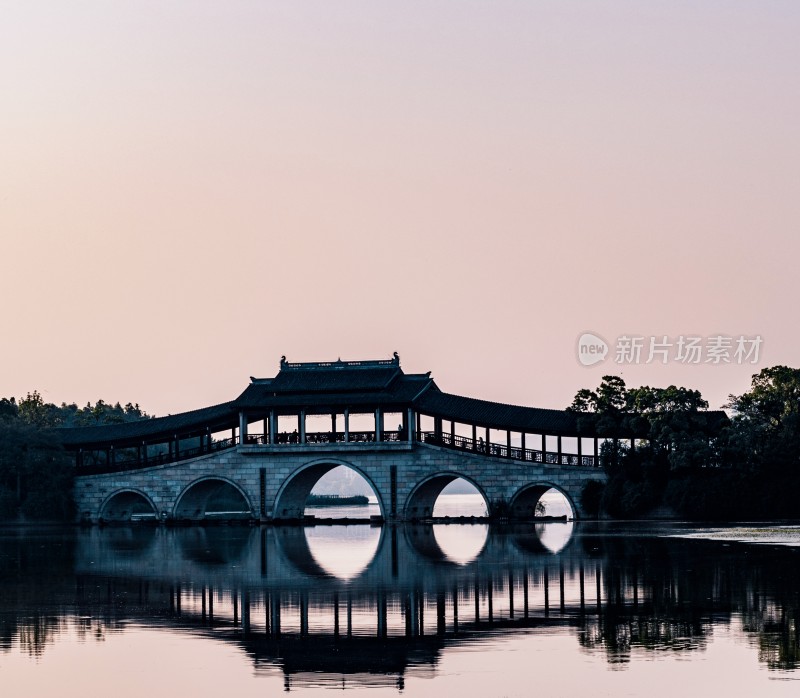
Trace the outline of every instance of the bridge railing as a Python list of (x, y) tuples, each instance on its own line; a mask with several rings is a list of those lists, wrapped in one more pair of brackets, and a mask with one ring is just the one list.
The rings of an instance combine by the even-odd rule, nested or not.
[[(114, 457), (101, 463), (85, 463), (77, 467), (78, 474), (103, 474), (162, 465), (192, 458), (202, 455), (229, 449), (237, 445), (239, 441), (238, 437), (229, 437), (225, 439), (215, 440), (200, 446), (166, 451), (153, 454), (131, 457)], [(129, 453), (132, 449), (126, 449)]]
[(418, 441), (443, 447), (497, 457), (551, 465), (559, 465), (593, 467), (599, 465), (593, 455), (581, 455), (552, 452), (533, 449), (525, 449), (513, 446), (509, 448), (508, 444), (488, 443), (481, 438), (476, 439), (448, 433), (425, 432), (419, 431), (416, 436)]
[[(376, 440), (374, 431), (352, 431), (347, 434), (339, 431), (335, 432), (306, 432), (305, 437), (305, 444), (350, 443), (374, 443)], [(282, 432), (275, 435), (274, 445), (297, 445), (301, 443), (300, 435), (295, 432), (290, 433)], [(262, 434), (248, 434), (245, 443), (249, 445), (270, 445), (268, 435)], [(397, 431), (382, 431), (381, 436), (381, 442), (396, 442), (405, 440), (405, 435)]]
[[(474, 439), (454, 434), (418, 431), (415, 436), (417, 441), (448, 448), (491, 456), (541, 464), (593, 467), (600, 465), (593, 456), (552, 452), (484, 442), (482, 438)], [(162, 465), (228, 449), (239, 444), (237, 435), (191, 448), (175, 449), (150, 455), (120, 458), (116, 457), (100, 463), (87, 463), (77, 466), (78, 474), (102, 474)], [(344, 432), (310, 432), (305, 434), (305, 444), (326, 444), (375, 443), (375, 431), (356, 431), (347, 433), (347, 443)], [(300, 445), (300, 434), (283, 432), (275, 435), (275, 445)], [(381, 442), (405, 442), (406, 436), (400, 431), (393, 430), (381, 432)], [(245, 436), (245, 445), (269, 445), (268, 435), (255, 433)]]

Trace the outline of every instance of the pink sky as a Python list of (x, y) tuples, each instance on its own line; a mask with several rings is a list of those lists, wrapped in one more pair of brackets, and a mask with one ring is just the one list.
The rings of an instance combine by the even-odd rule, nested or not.
[[(431, 371), (443, 390), (504, 402), (562, 408), (578, 390), (619, 371), (630, 385), (676, 383), (700, 389), (715, 408), (748, 387), (751, 373), (775, 363), (798, 366), (797, 275), (800, 220), (800, 6), (795, 2), (510, 2), (233, 2), (5, 2), (0, 31), (0, 215), (4, 341), (0, 350), (0, 397), (40, 390), (48, 401), (137, 401), (152, 414), (172, 413), (232, 399), (253, 375), (274, 375), (282, 353), (292, 361), (388, 357), (398, 350), (405, 371)], [(762, 335), (763, 345), (758, 365), (579, 365), (575, 339), (588, 329), (612, 341), (620, 335)]]

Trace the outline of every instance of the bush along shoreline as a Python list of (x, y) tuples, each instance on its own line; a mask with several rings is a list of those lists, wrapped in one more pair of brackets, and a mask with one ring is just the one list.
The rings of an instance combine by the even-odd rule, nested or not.
[(590, 483), (584, 488), (580, 503), (589, 514), (606, 518), (629, 519), (670, 516), (700, 521), (800, 519), (800, 370), (782, 366), (767, 368), (753, 376), (750, 390), (742, 395), (731, 395), (725, 407), (731, 414), (707, 411), (708, 405), (699, 392), (684, 388), (627, 388), (621, 377), (605, 376), (597, 390), (580, 390), (569, 409), (579, 415), (579, 429), (603, 438), (599, 459), (608, 477), (607, 484)]
[(73, 497), (74, 457), (63, 449), (57, 428), (67, 426), (84, 426), (110, 424), (149, 418), (137, 405), (110, 405), (101, 400), (81, 408), (74, 404), (55, 405), (44, 401), (38, 392), (34, 391), (18, 401), (14, 398), (0, 398), (0, 522), (62, 522), (75, 520), (76, 510)]

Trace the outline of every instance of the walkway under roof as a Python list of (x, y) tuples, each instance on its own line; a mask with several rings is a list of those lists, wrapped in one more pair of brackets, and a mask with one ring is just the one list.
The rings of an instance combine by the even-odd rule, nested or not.
[[(401, 369), (399, 357), (396, 353), (392, 359), (375, 361), (344, 361), (305, 363), (289, 363), (283, 356), (278, 374), (271, 378), (251, 378), (251, 382), (236, 399), (217, 405), (174, 415), (112, 425), (64, 428), (58, 430), (63, 444), (69, 449), (135, 446), (143, 442), (154, 443), (178, 437), (184, 438), (236, 428), (240, 423), (240, 414), (253, 421), (270, 415), (325, 414), (347, 411), (355, 414), (380, 410), (385, 413), (411, 411), (437, 419), (475, 425), (484, 428), (559, 436), (574, 436), (578, 434), (579, 416), (573, 412), (512, 405), (471, 398), (442, 392), (429, 374), (407, 374)], [(717, 421), (724, 413), (708, 412), (709, 421)]]

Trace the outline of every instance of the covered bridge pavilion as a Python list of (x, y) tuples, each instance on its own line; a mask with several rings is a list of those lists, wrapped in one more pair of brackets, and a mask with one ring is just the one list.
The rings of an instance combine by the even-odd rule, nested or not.
[[(241, 445), (293, 445), (336, 444), (336, 449), (347, 449), (348, 444), (371, 442), (414, 441), (491, 456), (543, 464), (597, 466), (600, 436), (594, 432), (593, 422), (569, 411), (509, 405), (442, 392), (429, 373), (409, 375), (402, 370), (397, 353), (389, 360), (292, 363), (281, 357), (279, 373), (271, 378), (254, 378), (238, 398), (222, 404), (173, 415), (120, 424), (60, 429), (59, 433), (64, 446), (75, 454), (78, 474), (116, 472), (174, 462)], [(638, 438), (642, 435), (628, 434), (627, 438)]]

